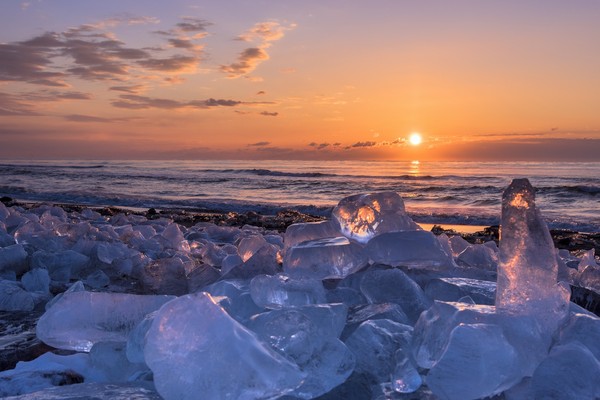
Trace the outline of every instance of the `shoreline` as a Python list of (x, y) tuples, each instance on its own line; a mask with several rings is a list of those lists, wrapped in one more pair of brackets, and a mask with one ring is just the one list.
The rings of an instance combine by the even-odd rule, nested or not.
[[(308, 214), (292, 209), (279, 211), (274, 215), (264, 214), (254, 211), (243, 212), (214, 210), (170, 208), (148, 208), (120, 206), (99, 206), (53, 202), (32, 202), (16, 200), (3, 196), (0, 200), (6, 207), (17, 206), (30, 209), (43, 205), (47, 205), (59, 207), (68, 212), (79, 212), (85, 209), (89, 209), (109, 217), (120, 213), (144, 216), (149, 220), (161, 218), (166, 218), (187, 228), (200, 223), (212, 223), (216, 225), (241, 227), (245, 225), (255, 226), (284, 233), (288, 226), (298, 223), (326, 221), (328, 217)], [(414, 221), (425, 230), (430, 231), (437, 235), (444, 233), (450, 236), (458, 235), (470, 243), (482, 243), (494, 240), (498, 245), (499, 237), (499, 225), (473, 225), (445, 223), (423, 223)], [(557, 249), (565, 249), (575, 254), (595, 248), (596, 254), (600, 254), (600, 232), (580, 232), (568, 229), (550, 229), (551, 236)]]

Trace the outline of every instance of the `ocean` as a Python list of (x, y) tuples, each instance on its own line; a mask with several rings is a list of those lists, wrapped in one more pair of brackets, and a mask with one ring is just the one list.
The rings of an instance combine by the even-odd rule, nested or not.
[(136, 208), (207, 210), (226, 212), (254, 211), (269, 214), (285, 209), (293, 209), (310, 214), (327, 216), (340, 199), (351, 194), (379, 191), (396, 191), (403, 197), (408, 212), (417, 222), (456, 225), (494, 225), (499, 223), (502, 192), (513, 178), (527, 177), (536, 188), (537, 203), (551, 228), (564, 228), (587, 232), (600, 232), (600, 163), (458, 162), (352, 161), (62, 161), (17, 161), (1, 160), (0, 165), (0, 196), (8, 196), (21, 201), (83, 204), (93, 206), (116, 206)]

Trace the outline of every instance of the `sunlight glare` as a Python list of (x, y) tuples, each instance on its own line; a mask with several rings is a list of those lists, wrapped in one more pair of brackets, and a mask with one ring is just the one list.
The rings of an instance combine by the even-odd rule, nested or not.
[(420, 134), (416, 132), (415, 132), (411, 134), (409, 138), (409, 142), (414, 146), (418, 146), (422, 142), (422, 138)]

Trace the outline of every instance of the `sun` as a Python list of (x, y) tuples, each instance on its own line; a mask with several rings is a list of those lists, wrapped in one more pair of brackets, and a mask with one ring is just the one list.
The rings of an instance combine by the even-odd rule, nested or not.
[(411, 145), (416, 146), (420, 145), (422, 141), (422, 138), (420, 134), (416, 132), (413, 132), (409, 137), (409, 141)]

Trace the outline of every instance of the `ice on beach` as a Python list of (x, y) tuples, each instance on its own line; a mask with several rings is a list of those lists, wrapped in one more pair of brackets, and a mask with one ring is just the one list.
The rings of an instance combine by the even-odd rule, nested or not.
[(491, 271), (496, 271), (498, 263), (498, 255), (494, 249), (483, 244), (473, 244), (475, 245), (470, 245), (461, 252), (457, 257), (456, 261), (459, 265)]
[(406, 213), (402, 198), (395, 192), (377, 192), (379, 193), (353, 195), (342, 199), (334, 209), (332, 213), (333, 218), (339, 223), (342, 234), (351, 239), (361, 243), (365, 243), (375, 236), (386, 232), (405, 231), (405, 230), (412, 231), (421, 229)]
[(536, 369), (531, 380), (530, 398), (541, 399), (596, 399), (600, 397), (600, 363), (587, 348), (576, 342), (572, 342), (567, 344), (554, 347), (549, 355)]
[(600, 320), (597, 316), (578, 313), (571, 313), (570, 317), (565, 326), (561, 329), (557, 343), (560, 345), (569, 343), (576, 342), (586, 347), (594, 356), (600, 362)]
[(72, 277), (81, 278), (84, 274), (86, 268), (90, 262), (90, 258), (87, 256), (72, 250), (66, 250), (55, 252), (50, 252), (39, 250), (34, 252), (31, 258), (31, 268), (44, 268), (48, 270), (50, 277), (53, 281), (65, 283), (69, 281)]
[(380, 303), (378, 304), (370, 304), (354, 307), (349, 310), (347, 323), (343, 332), (342, 338), (346, 338), (354, 332), (358, 327), (362, 323), (369, 320), (386, 319), (404, 325), (410, 325), (409, 319), (403, 310), (401, 306), (395, 303)]
[(180, 297), (164, 305), (158, 312), (146, 336), (147, 343), (144, 349), (146, 362), (153, 372), (156, 389), (164, 399), (197, 399), (200, 394), (206, 399), (246, 399), (273, 398), (289, 393), (302, 384), (307, 374), (300, 371), (297, 365), (280, 355), (258, 339), (256, 335), (232, 318), (215, 301), (210, 295), (202, 292)]
[(250, 283), (246, 280), (222, 280), (214, 283), (202, 289), (214, 297), (222, 296), (222, 300), (218, 302), (228, 313), (233, 318), (243, 323), (254, 315), (264, 311), (264, 308), (256, 305), (251, 296), (250, 291)]
[(396, 352), (401, 349), (408, 352), (412, 333), (412, 326), (404, 325), (385, 319), (379, 319), (377, 320), (370, 320), (363, 323), (351, 334), (345, 342), (348, 347), (354, 354), (356, 358), (356, 364), (355, 371), (368, 376), (371, 384), (376, 384), (390, 381), (396, 367)]
[(412, 268), (437, 269), (447, 269), (455, 267), (453, 260), (443, 249), (440, 243), (433, 233), (421, 230), (419, 231), (407, 231), (384, 233), (377, 236), (370, 240), (366, 246), (365, 251), (369, 259), (374, 263), (379, 263), (392, 266), (404, 266)]
[(14, 272), (18, 277), (27, 271), (28, 267), (27, 259), (28, 255), (22, 244), (16, 244), (1, 248), (0, 249), (0, 273), (5, 272)]
[(0, 279), (0, 311), (33, 311), (35, 304), (32, 294), (23, 289), (17, 282)]
[(36, 327), (36, 334), (39, 339), (50, 346), (66, 350), (89, 351), (94, 343), (102, 341), (126, 341), (129, 333), (147, 314), (157, 309), (175, 297), (172, 296), (136, 295), (119, 293), (109, 293), (80, 291), (67, 293), (42, 315)]
[(149, 374), (148, 368), (143, 362), (131, 363), (126, 354), (127, 343), (120, 341), (116, 342), (108, 341), (103, 341), (94, 344), (90, 350), (89, 354), (91, 367), (95, 372), (97, 380), (108, 382), (125, 382), (135, 380), (135, 379)]
[(181, 295), (188, 293), (188, 286), (185, 267), (183, 261), (179, 258), (165, 258), (163, 259), (155, 260), (141, 268), (138, 277), (143, 288), (146, 293), (158, 294)]
[(84, 279), (85, 284), (94, 289), (99, 289), (108, 286), (110, 283), (110, 279), (108, 275), (101, 270), (96, 270), (87, 276), (85, 280)]
[(241, 259), (245, 262), (264, 246), (269, 245), (265, 239), (262, 235), (252, 235), (241, 239), (238, 245), (238, 252)]
[(293, 360), (307, 376), (302, 385), (296, 389), (290, 394), (296, 397), (310, 399), (328, 392), (336, 386), (344, 382), (352, 372), (354, 368), (354, 356), (342, 342), (338, 340), (346, 320), (346, 307), (340, 304), (330, 305), (308, 306), (272, 311), (256, 315), (249, 321), (248, 326), (262, 339), (283, 355)]
[(326, 221), (292, 224), (286, 229), (284, 237), (284, 247), (286, 250), (303, 242), (316, 240), (319, 239), (331, 238), (340, 236), (340, 227), (336, 220), (326, 220)]
[(465, 278), (452, 277), (450, 278), (435, 278), (430, 280), (425, 287), (425, 294), (431, 299), (451, 302), (455, 302), (468, 295), (476, 304), (494, 305), (496, 293), (496, 283), (494, 282)]
[(435, 394), (443, 394), (443, 399), (454, 400), (473, 400), (493, 396), (502, 392), (519, 382), (522, 378), (517, 367), (518, 357), (516, 350), (510, 345), (505, 337), (501, 327), (495, 324), (461, 324), (455, 327), (450, 334), (446, 348), (440, 358), (430, 370), (426, 378), (426, 383)]
[(496, 306), (499, 312), (504, 312), (531, 315), (544, 323), (551, 333), (565, 316), (568, 307), (570, 294), (563, 286), (557, 284), (558, 268), (557, 257), (552, 239), (547, 226), (535, 204), (535, 191), (527, 179), (515, 179), (503, 193), (502, 202), (501, 234), (496, 297)]
[(50, 278), (47, 269), (38, 268), (34, 268), (28, 272), (23, 275), (21, 279), (22, 284), (25, 289), (30, 292), (39, 292), (45, 294), (49, 294)]
[(358, 271), (367, 265), (368, 260), (361, 246), (348, 240), (346, 237), (337, 237), (335, 238), (321, 239), (310, 241), (306, 241), (288, 249), (283, 260), (283, 268), (285, 273), (292, 277), (322, 279), (343, 278)]
[(321, 281), (316, 279), (303, 278), (295, 279), (282, 274), (277, 275), (259, 275), (253, 278), (250, 283), (250, 293), (255, 304), (267, 308), (273, 309), (314, 304), (326, 303), (326, 293)]
[(400, 305), (402, 309), (413, 323), (418, 319), (421, 312), (427, 309), (431, 305), (431, 301), (427, 298), (422, 289), (409, 277), (405, 273), (398, 269), (373, 269), (364, 273), (360, 286), (360, 290), (370, 303), (394, 303)]

